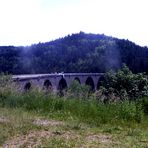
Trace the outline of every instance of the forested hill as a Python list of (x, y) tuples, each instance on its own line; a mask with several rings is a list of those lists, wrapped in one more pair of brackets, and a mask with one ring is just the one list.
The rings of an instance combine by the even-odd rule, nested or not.
[(103, 35), (90, 34), (86, 34), (82, 32), (81, 33), (69, 35), (63, 38), (57, 39), (57, 40), (45, 43), (41, 43), (30, 46), (25, 47), (3, 46), (0, 47), (0, 72), (7, 72), (12, 74), (31, 73), (43, 73), (64, 72), (105, 72), (111, 69), (115, 70), (121, 67), (122, 63), (124, 63), (134, 72), (148, 72), (148, 47), (141, 47), (127, 40), (123, 40)]

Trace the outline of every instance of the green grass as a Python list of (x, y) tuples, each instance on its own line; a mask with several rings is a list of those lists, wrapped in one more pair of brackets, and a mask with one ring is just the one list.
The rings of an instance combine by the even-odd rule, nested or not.
[[(126, 100), (118, 102), (110, 103), (105, 104), (94, 99), (76, 98), (71, 99), (66, 96), (62, 98), (52, 94), (46, 94), (41, 91), (37, 91), (33, 90), (27, 93), (22, 94), (5, 90), (6, 91), (0, 92), (0, 146), (4, 146), (5, 144), (18, 146), (23, 147), (58, 147), (62, 148), (69, 147), (113, 147), (148, 147), (148, 116), (144, 109), (145, 109), (141, 101), (130, 102)], [(51, 124), (45, 125), (39, 125), (33, 123), (38, 119), (48, 122), (49, 120)], [(62, 124), (55, 124), (54, 125), (55, 121), (64, 123)]]
[[(85, 99), (76, 99), (78, 98), (73, 99), (61, 98), (55, 95), (50, 94), (46, 95), (45, 93), (36, 91), (32, 91), (24, 94), (11, 94), (6, 97), (0, 98), (0, 104), (2, 107), (17, 108), (22, 108), (28, 111), (35, 111), (44, 114), (49, 114), (56, 113), (59, 117), (61, 113), (61, 119), (63, 118), (64, 120), (71, 117), (74, 118), (78, 119), (82, 122), (88, 123), (90, 124), (97, 125), (107, 123), (115, 123), (119, 121), (122, 122), (142, 122), (144, 114), (144, 112), (141, 103), (137, 101), (138, 102), (121, 101), (123, 102), (110, 103), (106, 104), (96, 101), (98, 100), (92, 99), (87, 100)], [(55, 114), (54, 115), (56, 118)]]
[[(52, 113), (54, 118), (55, 115), (57, 119), (53, 119), (52, 117), (30, 111), (26, 111), (22, 109), (18, 109), (0, 108), (0, 118), (5, 117), (6, 121), (0, 123), (0, 146), (4, 146), (7, 142), (8, 146), (14, 146), (27, 147), (31, 146), (32, 147), (58, 147), (62, 148), (81, 147), (139, 147), (148, 147), (148, 128), (147, 124), (148, 122), (148, 118), (144, 117), (143, 122), (139, 123), (132, 123), (128, 122), (124, 123), (110, 124), (109, 122), (105, 124), (101, 124), (96, 126), (94, 125), (82, 122), (78, 119), (72, 118), (66, 121), (61, 121), (61, 117), (56, 114), (58, 113)], [(62, 122), (64, 124), (50, 125), (52, 124), (46, 125), (37, 125), (33, 124), (33, 121), (38, 119), (52, 121)]]
[(29, 113), (24, 111), (21, 109), (14, 109), (0, 108), (0, 144), (2, 144), (5, 140), (18, 134), (26, 134), (27, 132), (28, 131), (35, 128), (36, 127), (32, 125), (31, 122), (33, 115)]

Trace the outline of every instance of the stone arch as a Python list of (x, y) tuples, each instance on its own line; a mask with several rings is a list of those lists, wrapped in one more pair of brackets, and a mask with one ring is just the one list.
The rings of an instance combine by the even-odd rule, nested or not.
[(90, 87), (90, 91), (94, 91), (95, 89), (95, 87), (93, 79), (90, 77), (89, 76), (86, 80), (85, 84)]
[(48, 80), (45, 80), (43, 85), (43, 89), (50, 90), (52, 89), (52, 85), (50, 81), (51, 80), (46, 79)]
[(76, 78), (75, 76), (74, 81), (77, 81), (80, 85), (81, 83), (81, 82), (79, 78), (77, 76)]
[(59, 92), (60, 97), (61, 96), (65, 96), (64, 95), (66, 91), (68, 86), (67, 87), (67, 83), (65, 79), (63, 77), (59, 82), (58, 88)]
[(102, 86), (105, 81), (105, 77), (103, 76), (101, 76), (98, 80), (97, 86), (97, 90), (101, 89), (100, 88), (100, 86)]
[(27, 91), (31, 89), (31, 83), (29, 82), (27, 82), (24, 87), (24, 90)]

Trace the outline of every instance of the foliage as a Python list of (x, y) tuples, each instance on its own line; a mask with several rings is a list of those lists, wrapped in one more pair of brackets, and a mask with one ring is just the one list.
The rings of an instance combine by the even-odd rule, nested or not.
[[(125, 121), (141, 122), (143, 118), (143, 109), (141, 103), (125, 101), (123, 102), (119, 102), (107, 104), (105, 104), (94, 99), (91, 99), (91, 96), (86, 96), (88, 93), (84, 87), (78, 87), (79, 92), (76, 91), (72, 92), (72, 90), (74, 90), (76, 84), (76, 86), (79, 84), (75, 83), (71, 86), (69, 92), (73, 93), (66, 96), (62, 98), (51, 93), (48, 94), (43, 91), (35, 89), (31, 89), (31, 90), (24, 93), (13, 93), (13, 89), (12, 91), (1, 91), (2, 95), (0, 97), (0, 106), (14, 108), (23, 108), (26, 110), (30, 111), (34, 111), (42, 113), (49, 113), (56, 112), (61, 114), (62, 112), (61, 118), (65, 118), (64, 116), (68, 117), (73, 116), (74, 118), (78, 118), (81, 122), (86, 122), (91, 124), (98, 125), (102, 123), (114, 122), (122, 120)], [(81, 90), (85, 90), (86, 94), (85, 95), (83, 91)]]
[(6, 75), (2, 73), (0, 75), (0, 104), (3, 105), (4, 105), (5, 101), (8, 97), (14, 93), (15, 95), (15, 90), (11, 80), (11, 76), (10, 75)]
[(71, 98), (84, 99), (84, 98), (87, 99), (89, 98), (89, 86), (83, 85), (82, 85), (76, 80), (74, 80), (70, 86), (67, 93), (66, 97), (69, 98)]
[[(82, 100), (76, 98), (74, 99), (60, 98), (53, 96), (48, 95), (44, 95), (38, 92), (27, 92), (29, 93), (23, 95), (17, 96), (9, 96), (4, 100), (3, 107), (7, 107), (16, 108), (20, 107), (25, 109), (29, 111), (34, 111), (46, 114), (54, 112), (61, 113), (59, 114), (63, 113), (63, 116), (60, 117), (65, 119), (64, 114), (70, 114), (68, 115), (79, 119), (80, 121), (85, 122), (92, 124), (97, 125), (104, 123), (112, 122), (114, 123), (121, 120), (126, 121), (141, 122), (143, 118), (143, 112), (142, 108), (140, 104), (136, 104), (136, 102), (120, 102), (108, 104), (106, 104), (93, 100), (85, 100), (85, 98)], [(66, 119), (68, 116), (66, 115)]]
[[(4, 81), (5, 86), (1, 87), (0, 88), (0, 106), (4, 107), (17, 108), (22, 108), (29, 111), (35, 111), (41, 113), (49, 113), (56, 112), (62, 114), (61, 118), (63, 119), (65, 115), (68, 116), (74, 116), (72, 117), (77, 118), (82, 122), (86, 122), (91, 124), (98, 125), (104, 123), (112, 122), (114, 123), (117, 121), (123, 121), (142, 122), (144, 114), (147, 110), (146, 111), (147, 104), (142, 102), (138, 100), (134, 102), (132, 100), (131, 102), (127, 100), (108, 103), (104, 103), (97, 100), (92, 97), (92, 95), (88, 95), (89, 93), (89, 88), (85, 86), (81, 85), (76, 81), (73, 82), (69, 90), (68, 91), (66, 96), (60, 97), (54, 94), (45, 92), (44, 90), (36, 89), (32, 89), (29, 91), (20, 93), (16, 90), (15, 92), (14, 89), (16, 88), (11, 85), (10, 84), (8, 88), (8, 76), (1, 76), (1, 81), (3, 82)], [(123, 69), (118, 72), (124, 74), (126, 70), (126, 74), (128, 78), (129, 76), (127, 75), (135, 75), (131, 73), (127, 67), (124, 67)], [(107, 81), (106, 85), (110, 88), (108, 84), (112, 83), (112, 86), (115, 86), (112, 80), (110, 83)], [(133, 79), (131, 80), (136, 80), (137, 81), (137, 79)], [(133, 84), (140, 84), (136, 82), (136, 83)], [(121, 72), (124, 71), (124, 73)], [(10, 88), (13, 87), (13, 89)], [(125, 84), (127, 83), (122, 83)]]
[(139, 100), (145, 113), (148, 114), (148, 97), (145, 97)]
[(148, 81), (147, 77), (144, 73), (140, 73), (136, 74), (132, 73), (132, 71), (130, 71), (128, 67), (124, 65), (122, 68), (123, 69), (118, 70), (118, 72), (113, 72), (111, 71), (106, 74), (105, 77), (105, 79), (103, 85), (102, 83), (103, 87), (100, 91), (106, 96), (106, 100), (110, 100), (115, 97), (116, 98), (118, 98), (122, 100), (127, 99), (134, 100), (148, 95)]
[(127, 40), (122, 40), (115, 38), (97, 34), (86, 34), (80, 31), (80, 33), (69, 35), (63, 38), (57, 39), (57, 40), (45, 43), (40, 43), (33, 45), (25, 47), (1, 46), (0, 49), (0, 72), (15, 74), (43, 73), (66, 72), (105, 72), (111, 70), (111, 69), (115, 71), (121, 67), (122, 63), (126, 63), (127, 66), (134, 72), (148, 72), (148, 47), (141, 47)]
[[(11, 82), (11, 76), (7, 75), (1, 74), (0, 79), (0, 148), (6, 142), (8, 147), (14, 145), (20, 147), (28, 147), (28, 145), (38, 147), (81, 147), (86, 145), (86, 147), (110, 146), (129, 147), (133, 146), (146, 147), (148, 134), (147, 133), (148, 128), (147, 127), (148, 120), (147, 116), (148, 110), (148, 97), (144, 97), (141, 99), (133, 101), (126, 100), (107, 103), (102, 102), (94, 99), (96, 95), (88, 95), (89, 89), (88, 87), (81, 85), (76, 81), (73, 82), (68, 91), (66, 96), (60, 97), (44, 90), (33, 89), (20, 93), (17, 89)], [(131, 81), (124, 76), (134, 75), (131, 79), (135, 81), (141, 80), (139, 78), (133, 79), (136, 75), (131, 73), (125, 66), (123, 69), (119, 71), (121, 75), (118, 78), (122, 77), (126, 78), (127, 82)], [(143, 79), (143, 75), (140, 74), (142, 85), (138, 81), (133, 84), (140, 84), (140, 87), (147, 84)], [(55, 120), (60, 120), (61, 125), (54, 125)], [(106, 85), (105, 92), (109, 87), (108, 83), (101, 83)], [(111, 76), (116, 76), (114, 72)], [(113, 88), (108, 91), (112, 92)], [(110, 82), (113, 86), (114, 82)], [(68, 125), (67, 122), (71, 122)]]

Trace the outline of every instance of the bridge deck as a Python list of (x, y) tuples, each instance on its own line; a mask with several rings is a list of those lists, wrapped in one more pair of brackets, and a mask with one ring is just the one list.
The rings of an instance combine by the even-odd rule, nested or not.
[(104, 74), (102, 73), (53, 73), (49, 74), (29, 74), (17, 75), (13, 75), (12, 78), (13, 80), (22, 79), (34, 79), (39, 78), (54, 77), (69, 76), (100, 76)]

